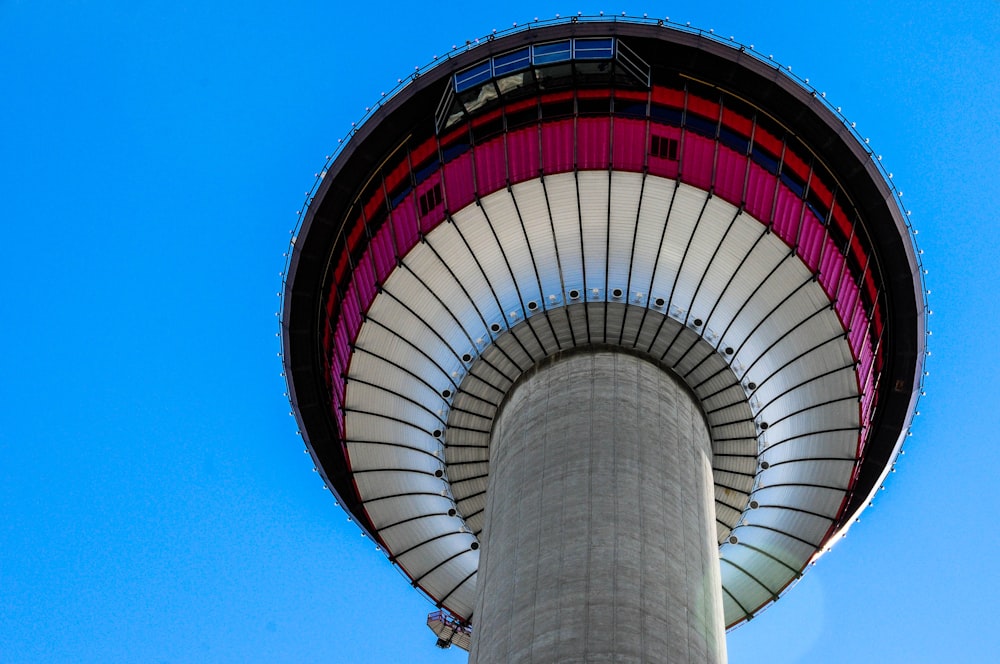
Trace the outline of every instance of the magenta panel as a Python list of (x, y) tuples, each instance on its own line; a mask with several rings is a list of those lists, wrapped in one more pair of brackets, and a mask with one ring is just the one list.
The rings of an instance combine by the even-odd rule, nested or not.
[(826, 236), (824, 227), (816, 216), (807, 209), (803, 215), (799, 240), (798, 254), (811, 271), (815, 272), (818, 268), (823, 244)]
[(344, 390), (343, 377), (347, 371), (347, 363), (349, 359), (349, 351), (346, 340), (343, 343), (343, 352), (341, 352), (341, 343), (338, 338), (336, 351), (331, 359), (330, 382), (334, 394), (335, 406), (343, 403)]
[(397, 246), (400, 256), (404, 256), (416, 243), (419, 236), (414, 198), (411, 193), (391, 212), (391, 219), (397, 242)]
[(471, 153), (467, 152), (445, 165), (443, 175), (445, 204), (450, 211), (455, 212), (470, 204), (474, 199), (475, 191)]
[(332, 375), (334, 382), (340, 381), (343, 370), (346, 370), (350, 353), (350, 340), (347, 328), (344, 324), (339, 324), (336, 329), (334, 335), (333, 360), (338, 365), (340, 370)]
[(867, 317), (863, 308), (859, 306), (856, 308), (851, 320), (851, 325), (850, 332), (848, 336), (848, 342), (854, 358), (859, 361), (864, 356), (866, 352), (871, 356), (870, 343), (867, 333), (869, 328)]
[(360, 297), (360, 305), (362, 311), (366, 311), (374, 298), (376, 293), (374, 266), (370, 259), (366, 255), (355, 268), (353, 282)]
[[(420, 217), (420, 229), (423, 234), (427, 234), (441, 222), (444, 218), (444, 212), (443, 191), (442, 193), (442, 201)], [(424, 196), (436, 186), (441, 186), (442, 176), (440, 170), (429, 177), (422, 183), (418, 187), (416, 191), (416, 200), (419, 201), (421, 196)]]
[(770, 219), (773, 205), (777, 178), (760, 166), (751, 161), (748, 179), (746, 197), (746, 211), (766, 224)]
[(483, 197), (506, 186), (506, 157), (503, 137), (500, 136), (474, 148), (473, 153), (475, 161), (476, 179), (476, 190), (479, 196)]
[(854, 350), (856, 357), (860, 357), (862, 345), (870, 345), (870, 339), (869, 335), (870, 327), (869, 313), (865, 306), (864, 302), (859, 297), (859, 301), (851, 320), (851, 330), (849, 339), (852, 350)]
[(328, 378), (336, 400), (339, 402), (339, 398), (343, 393), (343, 383), (342, 376), (344, 372), (343, 361), (336, 352), (330, 358), (329, 364), (330, 368)]
[(390, 224), (383, 224), (372, 240), (370, 250), (374, 260), (375, 266), (376, 277), (379, 283), (384, 283), (389, 274), (394, 268), (396, 264), (395, 252)]
[[(679, 172), (679, 161), (656, 156), (652, 152), (649, 156), (648, 169), (650, 174), (672, 179), (676, 178)], [(679, 146), (681, 131), (677, 128), (658, 125), (651, 125), (650, 130), (650, 138), (644, 143), (644, 149), (651, 149), (652, 137), (657, 136), (663, 139), (672, 139), (678, 142)]]
[(848, 339), (850, 347), (855, 358), (860, 357), (863, 343), (866, 337), (867, 321), (865, 318), (863, 309), (859, 308), (855, 313), (852, 323)]
[(838, 287), (838, 283), (844, 270), (844, 258), (831, 238), (828, 235), (825, 240), (819, 267), (819, 280), (824, 290), (828, 297), (832, 298), (836, 297)]
[(845, 271), (840, 280), (840, 284), (837, 295), (837, 302), (836, 309), (839, 316), (845, 327), (850, 325), (855, 313), (856, 309), (861, 308), (860, 296), (860, 292), (851, 274)]
[(361, 312), (358, 300), (358, 295), (356, 291), (355, 282), (352, 282), (345, 293), (341, 308), (341, 318), (337, 326), (345, 326), (349, 342), (354, 340), (361, 326)]
[(608, 168), (610, 160), (610, 141), (611, 121), (609, 117), (599, 118), (578, 118), (577, 123), (577, 162), (579, 170), (600, 170)]
[(801, 216), (802, 201), (792, 192), (784, 186), (778, 187), (773, 223), (776, 234), (791, 246), (795, 246), (797, 241), (799, 221)]
[(377, 293), (380, 282), (377, 277), (373, 246), (370, 243), (368, 248), (363, 255), (360, 263), (364, 268), (359, 265), (359, 269), (355, 273), (355, 279), (362, 279), (363, 281), (359, 286), (359, 291), (362, 295), (362, 310), (366, 312)]
[(613, 120), (613, 145), (612, 162), (615, 169), (627, 171), (641, 172), (644, 166), (646, 147), (648, 141), (646, 137), (646, 120), (641, 120), (617, 118)]
[(711, 186), (715, 152), (715, 141), (686, 131), (681, 149), (682, 155), (682, 180), (687, 183), (706, 190)]
[(870, 345), (866, 343), (862, 348), (860, 357), (858, 359), (858, 374), (861, 380), (866, 380), (870, 373), (874, 359), (874, 354)]
[(742, 203), (747, 157), (739, 154), (730, 148), (720, 145), (718, 151), (718, 160), (715, 179), (715, 192), (726, 201), (738, 206)]
[(507, 141), (508, 165), (511, 183), (514, 184), (538, 177), (540, 164), (539, 147), (539, 137), (537, 127), (531, 126), (508, 134)]
[(572, 171), (574, 166), (574, 136), (572, 120), (563, 120), (551, 123), (547, 123), (542, 126), (542, 162), (545, 173), (551, 174)]

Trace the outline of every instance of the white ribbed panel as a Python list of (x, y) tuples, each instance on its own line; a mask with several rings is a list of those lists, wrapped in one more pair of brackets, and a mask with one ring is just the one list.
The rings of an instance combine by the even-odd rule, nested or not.
[[(469, 547), (482, 529), (489, 476), (489, 437), (498, 404), (519, 375), (552, 353), (587, 344), (622, 346), (661, 361), (692, 388), (708, 418), (714, 454), (715, 500), (725, 623), (737, 623), (781, 591), (808, 562), (841, 506), (852, 473), (859, 426), (856, 378), (843, 330), (822, 289), (787, 245), (757, 220), (697, 188), (635, 173), (584, 172), (549, 176), (497, 192), (457, 212), (419, 243), (385, 282), (358, 337), (349, 370), (345, 406), (349, 457), (369, 515), (396, 561), (431, 595), (461, 617), (472, 615), (479, 552)], [(580, 238), (581, 223), (586, 231), (586, 285)], [(412, 492), (413, 503), (388, 496)]]

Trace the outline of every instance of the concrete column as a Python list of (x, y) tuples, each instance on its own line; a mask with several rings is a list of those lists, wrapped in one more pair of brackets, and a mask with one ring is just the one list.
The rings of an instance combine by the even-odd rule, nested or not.
[(620, 351), (590, 351), (569, 353), (547, 361), (515, 385), (496, 420), (491, 444), (489, 481), (470, 662), (476, 664), (555, 663), (559, 662), (714, 663), (726, 661), (710, 440), (705, 420), (692, 395), (682, 383), (651, 361)]

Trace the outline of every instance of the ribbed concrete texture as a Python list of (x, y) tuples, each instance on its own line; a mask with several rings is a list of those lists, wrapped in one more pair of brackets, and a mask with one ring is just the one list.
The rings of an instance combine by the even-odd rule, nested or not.
[(687, 663), (725, 662), (726, 656), (709, 437), (704, 418), (688, 391), (669, 373), (649, 361), (623, 352), (590, 350), (551, 359), (514, 387), (496, 422), (491, 443), (490, 474), (470, 663), (474, 664), (584, 662)]

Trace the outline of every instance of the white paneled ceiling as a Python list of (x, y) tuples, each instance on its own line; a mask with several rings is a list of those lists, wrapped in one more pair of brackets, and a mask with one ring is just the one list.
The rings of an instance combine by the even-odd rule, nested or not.
[(799, 574), (830, 532), (855, 468), (860, 423), (858, 379), (844, 329), (818, 281), (788, 246), (757, 219), (698, 188), (639, 173), (595, 171), (548, 176), (496, 192), (456, 213), (417, 244), (383, 284), (356, 339), (344, 400), (346, 445), (356, 487), (369, 517), (391, 556), (422, 589), (458, 616), (471, 617), (489, 468), (489, 436), (495, 411), (517, 376), (548, 355), (579, 346), (612, 344), (646, 356), (677, 373), (700, 399), (712, 430), (723, 594), (727, 625), (739, 622), (778, 595)]

